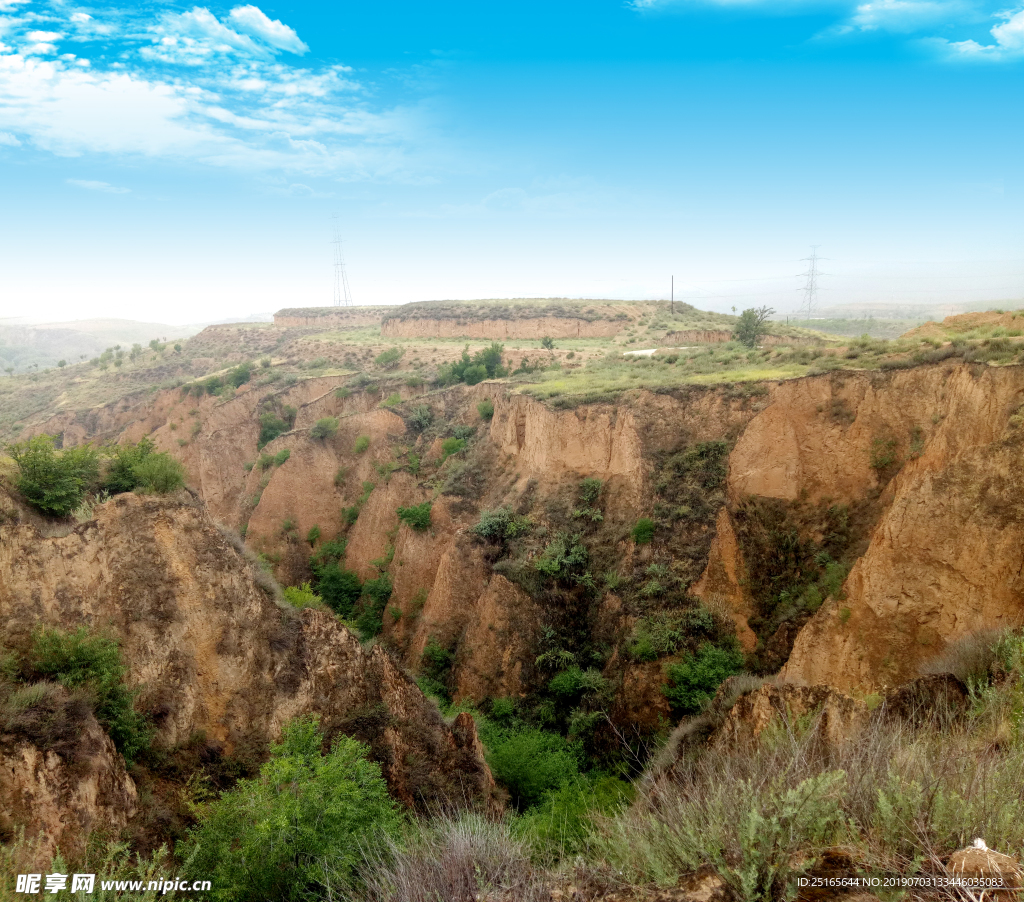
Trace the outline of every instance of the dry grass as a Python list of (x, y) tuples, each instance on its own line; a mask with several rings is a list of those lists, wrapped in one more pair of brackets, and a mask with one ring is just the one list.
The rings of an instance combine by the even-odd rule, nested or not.
[(545, 875), (531, 863), (529, 850), (512, 835), (507, 823), (491, 820), (479, 813), (442, 814), (427, 824), (410, 830), (403, 839), (384, 838), (367, 847), (367, 863), (362, 873), (363, 886), (357, 891), (338, 891), (327, 898), (358, 902), (476, 902), (485, 898), (494, 902), (547, 902), (551, 898)]
[(979, 688), (969, 709), (953, 722), (940, 711), (919, 725), (888, 715), (883, 706), (865, 730), (836, 746), (822, 739), (818, 717), (782, 721), (761, 735), (760, 743), (724, 753), (683, 753), (670, 775), (661, 775), (625, 814), (602, 821), (591, 842), (592, 866), (621, 882), (673, 885), (680, 876), (710, 864), (742, 899), (793, 898), (796, 878), (828, 847), (843, 846), (871, 873), (912, 874), (938, 867), (944, 857), (981, 836), (989, 846), (1020, 859), (1024, 852), (1024, 691), (1020, 667), (1024, 646), (1018, 638), (1003, 641), (996, 657), (1014, 667), (1003, 686)]

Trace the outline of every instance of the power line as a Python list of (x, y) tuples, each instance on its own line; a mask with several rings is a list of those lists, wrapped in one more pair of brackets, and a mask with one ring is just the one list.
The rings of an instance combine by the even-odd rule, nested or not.
[(333, 306), (350, 306), (352, 301), (350, 290), (343, 258), (343, 252), (338, 213), (332, 216), (334, 223), (334, 236), (333, 240), (334, 252), (334, 277)]

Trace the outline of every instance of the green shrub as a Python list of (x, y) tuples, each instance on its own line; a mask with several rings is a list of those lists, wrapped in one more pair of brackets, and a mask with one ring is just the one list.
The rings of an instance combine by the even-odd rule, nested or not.
[(342, 509), (341, 518), (343, 525), (350, 527), (357, 521), (360, 511), (360, 507), (357, 505), (352, 505)]
[(442, 462), (452, 455), (460, 452), (466, 447), (466, 439), (462, 438), (451, 437), (443, 440), (441, 448), (442, 452)]
[(407, 421), (412, 428), (418, 432), (422, 432), (432, 424), (433, 420), (433, 413), (430, 407), (421, 404), (416, 406), (409, 415)]
[(579, 534), (571, 534), (563, 532), (558, 534), (554, 540), (547, 545), (542, 553), (536, 560), (534, 565), (537, 571), (543, 575), (558, 580), (580, 584), (586, 584), (592, 581), (587, 568), (589, 561), (589, 553)]
[(392, 407), (400, 403), (401, 403), (401, 396), (396, 392), (392, 392), (385, 400), (381, 402), (383, 406)]
[(261, 471), (265, 471), (274, 465), (275, 459), (275, 455), (268, 453), (261, 454), (256, 463)]
[(631, 533), (633, 539), (636, 544), (647, 544), (651, 542), (654, 536), (655, 528), (655, 524), (652, 519), (645, 517), (638, 520)]
[(541, 347), (547, 350), (551, 350), (555, 349), (555, 344), (553, 338), (546, 336), (541, 339)]
[(321, 567), (316, 576), (316, 591), (330, 608), (343, 618), (349, 617), (362, 593), (362, 585), (357, 574), (341, 567), (337, 562)]
[(357, 454), (362, 454), (369, 448), (370, 442), (369, 436), (361, 435), (355, 440), (353, 451)]
[(297, 586), (283, 587), (283, 595), (286, 601), (297, 609), (301, 610), (307, 608), (322, 609), (324, 605), (322, 598), (314, 592), (309, 581)]
[(876, 438), (872, 442), (870, 465), (878, 471), (882, 471), (892, 466), (897, 460), (898, 441), (894, 438)]
[(451, 650), (441, 645), (434, 636), (430, 636), (419, 662), (421, 675), (418, 681), (425, 692), (439, 698), (446, 703), (450, 703), (451, 699), (448, 683), (454, 661), (454, 655)]
[(415, 530), (422, 531), (429, 529), (431, 522), (431, 502), (427, 501), (420, 504), (409, 507), (398, 507), (397, 514), (400, 520), (406, 523)]
[(395, 368), (405, 353), (405, 349), (399, 346), (395, 346), (384, 351), (375, 358), (375, 365), (379, 368), (387, 370)]
[(483, 399), (477, 405), (477, 412), (481, 419), (486, 420), (492, 419), (494, 412), (494, 407), (493, 402), (489, 399)]
[(127, 669), (122, 662), (118, 643), (110, 638), (92, 635), (83, 627), (72, 633), (65, 633), (58, 630), (42, 629), (33, 633), (33, 643), (28, 659), (29, 666), (37, 674), (54, 679), (69, 689), (86, 688), (90, 694), (96, 719), (105, 729), (116, 747), (130, 764), (151, 741), (152, 732), (147, 719), (133, 708), (135, 695), (125, 684)]
[(393, 588), (390, 576), (386, 573), (382, 573), (378, 577), (366, 581), (363, 585), (363, 596), (361, 600), (362, 609), (356, 618), (356, 624), (362, 639), (366, 640), (380, 634), (383, 628), (383, 613), (392, 594)]
[(687, 655), (681, 663), (668, 665), (666, 670), (671, 685), (663, 687), (663, 692), (674, 710), (681, 714), (695, 714), (700, 712), (712, 698), (719, 685), (727, 678), (743, 669), (744, 658), (738, 648), (723, 648), (704, 643), (695, 655)]
[(467, 344), (459, 360), (439, 368), (438, 377), (441, 384), (450, 384), (458, 382), (464, 382), (471, 385), (476, 384), (487, 378), (494, 378), (506, 375), (508, 371), (502, 364), (503, 345), (493, 341), (490, 346), (470, 357)]
[(389, 796), (379, 765), (368, 760), (366, 747), (349, 737), (338, 737), (327, 754), (322, 753), (323, 738), (316, 715), (295, 719), (284, 729), (281, 743), (272, 747), (271, 757), (254, 780), (243, 780), (208, 806), (199, 825), (191, 832), (182, 854), (188, 874), (213, 881), (218, 899), (228, 902), (253, 900), (304, 900), (324, 897), (325, 889), (351, 879), (360, 865), (366, 840), (376, 834), (395, 834), (403, 821), (397, 803)]
[(593, 828), (595, 815), (610, 817), (627, 804), (632, 794), (631, 785), (613, 776), (598, 775), (593, 778), (581, 778), (567, 781), (546, 793), (538, 805), (522, 814), (515, 820), (513, 829), (518, 836), (522, 837), (541, 860), (554, 862), (585, 853)]
[(321, 530), (318, 525), (314, 524), (307, 532), (306, 540), (312, 548), (321, 536)]
[(486, 759), (494, 775), (508, 790), (514, 804), (521, 809), (539, 803), (546, 793), (578, 778), (582, 752), (578, 744), (569, 742), (559, 735), (532, 727), (501, 728), (494, 725), (486, 725), (481, 728), (481, 734), (487, 750)]
[(9, 445), (6, 452), (15, 460), (18, 467), (15, 485), (28, 502), (43, 513), (61, 517), (67, 516), (80, 505), (86, 494), (97, 482), (99, 474), (99, 452), (87, 445), (56, 452), (51, 435), (40, 435), (22, 442)]
[(339, 424), (338, 418), (332, 417), (325, 417), (319, 419), (316, 423), (310, 430), (310, 436), (315, 439), (324, 439), (331, 438), (336, 434)]
[(259, 451), (267, 444), (290, 429), (290, 425), (287, 421), (271, 411), (267, 411), (260, 415), (259, 419), (260, 429), (257, 445)]
[(144, 490), (161, 494), (166, 494), (183, 487), (185, 474), (184, 467), (179, 461), (166, 452), (159, 452), (147, 456), (139, 463), (135, 465), (134, 470), (138, 483), (138, 487)]
[(250, 381), (253, 368), (251, 362), (243, 362), (228, 372), (226, 379), (227, 383), (236, 388)]
[(273, 461), (275, 465), (279, 466), (286, 462), (290, 457), (291, 450), (286, 448), (281, 450), (274, 456)]
[(155, 450), (155, 445), (150, 438), (144, 437), (136, 444), (115, 445), (108, 447), (107, 452), (110, 458), (106, 473), (102, 481), (102, 488), (111, 494), (116, 494), (133, 491), (138, 486), (138, 478), (134, 468)]
[(508, 507), (504, 507), (494, 510), (485, 510), (481, 512), (480, 520), (470, 531), (486, 539), (497, 542), (515, 538), (525, 535), (531, 529), (532, 523), (526, 516), (517, 515)]

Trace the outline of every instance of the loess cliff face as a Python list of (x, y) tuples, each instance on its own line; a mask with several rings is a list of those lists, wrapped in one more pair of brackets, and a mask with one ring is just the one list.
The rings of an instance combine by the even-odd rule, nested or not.
[[(46, 538), (30, 523), (0, 525), (0, 625), (9, 648), (27, 648), (33, 630), (42, 625), (72, 629), (84, 625), (119, 638), (132, 683), (140, 689), (140, 706), (155, 720), (158, 746), (171, 751), (202, 734), (225, 754), (258, 753), (279, 736), (283, 723), (300, 714), (317, 713), (328, 737), (344, 732), (368, 743), (394, 794), (407, 804), (425, 805), (455, 799), (485, 799), (491, 782), (470, 721), (446, 726), (435, 707), (380, 647), (367, 649), (331, 615), (280, 607), (258, 583), (254, 565), (215, 527), (202, 503), (121, 495), (97, 508), (95, 518), (61, 535)], [(0, 748), (5, 761), (15, 760), (24, 799), (59, 778), (45, 753), (20, 750)], [(98, 780), (112, 793), (132, 794), (125, 781), (117, 773)]]
[(515, 319), (475, 319), (464, 321), (453, 319), (416, 318), (407, 320), (396, 317), (386, 320), (381, 326), (381, 335), (386, 338), (458, 338), (503, 340), (528, 339), (537, 340), (547, 337), (555, 339), (610, 338), (627, 328), (628, 322), (619, 321), (576, 319), (570, 317), (542, 316), (538, 317)]
[[(654, 723), (669, 710), (660, 689), (666, 660), (639, 663), (624, 652), (629, 635), (648, 611), (638, 593), (612, 587), (571, 615), (495, 558), (498, 552), (469, 533), (482, 510), (508, 505), (550, 531), (583, 528), (563, 513), (583, 477), (602, 479), (603, 524), (590, 529), (596, 575), (612, 569), (639, 579), (650, 566), (669, 566), (691, 593), (731, 618), (742, 646), (791, 680), (848, 689), (891, 685), (914, 676), (920, 666), (966, 632), (1020, 622), (1024, 602), (1019, 411), (1024, 401), (1022, 369), (946, 363), (885, 373), (843, 372), (757, 386), (683, 387), (673, 395), (636, 393), (621, 402), (556, 410), (496, 383), (433, 392), (401, 387), (404, 404), (383, 409), (380, 392), (335, 393), (345, 377), (313, 378), (278, 391), (244, 387), (232, 400), (181, 398), (177, 391), (157, 395), (143, 418), (115, 414), (123, 441), (147, 434), (186, 463), (191, 481), (219, 521), (247, 528), (246, 542), (269, 555), (286, 583), (309, 578), (307, 532), (317, 525), (324, 539), (346, 535), (346, 565), (367, 579), (385, 562), (394, 586), (384, 637), (413, 670), (431, 638), (452, 651), (452, 694), (471, 700), (524, 693), (540, 678), (535, 663), (556, 616), (581, 619), (593, 644), (609, 650), (604, 673), (617, 682), (617, 717)], [(779, 623), (767, 615), (769, 572), (783, 552), (765, 528), (765, 512), (802, 541), (828, 545), (836, 510), (848, 519), (841, 549), (852, 569), (813, 606)], [(707, 511), (672, 496), (672, 456), (721, 441), (728, 449), (722, 491), (706, 493)], [(453, 479), (453, 461), (443, 466), (439, 438), (421, 437), (405, 420), (416, 404), (427, 404), (437, 423), (475, 427), (476, 434)], [(283, 465), (244, 470), (256, 456), (259, 411), (270, 402), (296, 408), (294, 428), (266, 446), (264, 454), (290, 453)], [(430, 529), (417, 533), (398, 521), (397, 509), (433, 499)], [(628, 535), (637, 518), (654, 513), (660, 523), (652, 546), (635, 546)], [(340, 418), (336, 436), (315, 440), (308, 428), (324, 415)], [(481, 421), (475, 405), (486, 397), (494, 403), (493, 419)], [(357, 505), (360, 513), (350, 529), (342, 523), (341, 510)], [(355, 451), (360, 436), (370, 439), (367, 451)]]

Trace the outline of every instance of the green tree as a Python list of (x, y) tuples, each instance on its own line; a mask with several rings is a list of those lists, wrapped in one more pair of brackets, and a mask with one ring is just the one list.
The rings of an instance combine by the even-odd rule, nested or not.
[(768, 332), (767, 323), (775, 310), (766, 306), (758, 308), (750, 308), (742, 312), (738, 320), (734, 335), (735, 339), (750, 347), (755, 347), (760, 339)]
[(375, 358), (375, 363), (377, 367), (387, 370), (392, 369), (397, 366), (398, 363), (404, 355), (406, 349), (396, 346), (385, 350)]
[(397, 804), (388, 794), (379, 765), (368, 760), (366, 746), (344, 735), (336, 740), (327, 754), (322, 753), (323, 737), (315, 714), (293, 720), (284, 730), (281, 743), (272, 746), (271, 757), (254, 780), (243, 780), (211, 804), (184, 846), (185, 871), (193, 877), (213, 880), (212, 897), (219, 902), (251, 900), (303, 900), (323, 898), (330, 880), (352, 878), (361, 863), (363, 844), (376, 833), (397, 833), (403, 819)]
[(415, 530), (422, 531), (429, 529), (431, 522), (431, 508), (432, 504), (429, 500), (418, 505), (414, 505), (409, 507), (398, 507), (397, 512), (398, 518)]
[(66, 449), (60, 452), (55, 449), (53, 436), (43, 434), (7, 447), (7, 451), (19, 468), (14, 484), (28, 502), (43, 513), (61, 517), (69, 515), (81, 502), (99, 478), (99, 456), (97, 451), (89, 445)]

